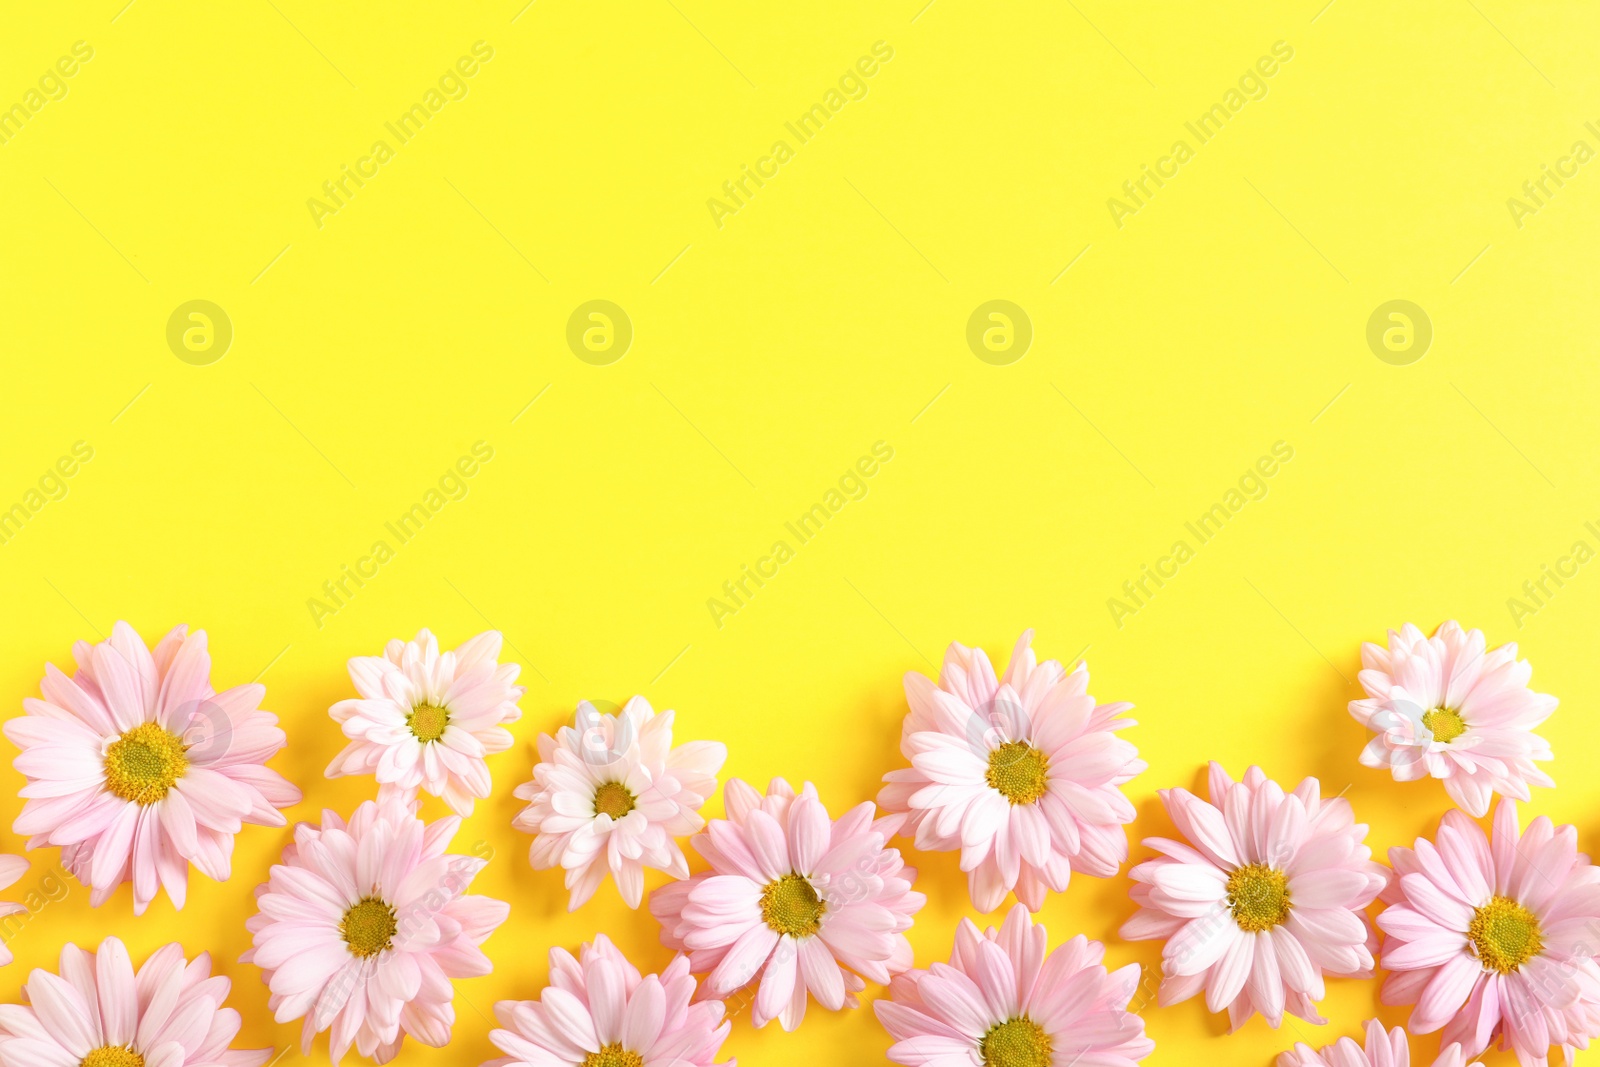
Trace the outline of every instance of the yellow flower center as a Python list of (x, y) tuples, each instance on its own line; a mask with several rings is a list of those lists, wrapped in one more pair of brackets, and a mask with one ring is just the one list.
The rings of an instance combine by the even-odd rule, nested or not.
[(1540, 952), (1543, 944), (1539, 921), (1531, 911), (1515, 901), (1496, 895), (1476, 910), (1468, 928), (1467, 935), (1484, 969), (1504, 974), (1514, 971)]
[(597, 787), (594, 799), (594, 808), (597, 815), (604, 814), (618, 820), (633, 810), (635, 806), (635, 796), (620, 782), (606, 782)]
[(109, 791), (121, 799), (142, 805), (154, 804), (164, 798), (177, 780), (183, 776), (189, 765), (181, 739), (154, 722), (146, 722), (127, 731), (107, 748), (104, 758), (105, 781)]
[(581, 1067), (644, 1067), (645, 1061), (639, 1053), (624, 1049), (620, 1043), (613, 1043), (602, 1046), (597, 1052), (589, 1053), (582, 1062)]
[(423, 703), (415, 706), (406, 718), (407, 726), (418, 740), (425, 743), (440, 740), (448, 724), (450, 717), (447, 708), (427, 703)]
[(1052, 1042), (1048, 1034), (1041, 1027), (1026, 1016), (1021, 1016), (996, 1025), (989, 1030), (981, 1041), (980, 1050), (984, 1067), (1050, 1067), (1052, 1060)]
[(1048, 787), (1048, 760), (1043, 753), (1024, 742), (1006, 742), (991, 752), (985, 777), (988, 784), (1014, 805), (1033, 804), (1044, 795)]
[(1226, 884), (1227, 900), (1237, 925), (1245, 932), (1258, 932), (1268, 930), (1286, 921), (1291, 907), (1286, 874), (1263, 864), (1248, 864), (1231, 872)]
[(761, 896), (761, 908), (763, 919), (772, 930), (795, 937), (812, 936), (818, 932), (825, 905), (812, 885), (802, 876), (790, 872), (764, 887)]
[(1429, 729), (1437, 741), (1447, 744), (1459, 737), (1467, 730), (1467, 724), (1457, 710), (1439, 707), (1426, 712), (1422, 717), (1423, 725)]
[(353, 955), (363, 958), (371, 957), (392, 947), (392, 940), (398, 928), (396, 912), (393, 907), (380, 898), (370, 896), (364, 898), (347, 910), (340, 924), (341, 935)]
[(144, 1057), (129, 1047), (115, 1046), (103, 1046), (92, 1050), (81, 1060), (80, 1067), (144, 1067), (145, 1063)]

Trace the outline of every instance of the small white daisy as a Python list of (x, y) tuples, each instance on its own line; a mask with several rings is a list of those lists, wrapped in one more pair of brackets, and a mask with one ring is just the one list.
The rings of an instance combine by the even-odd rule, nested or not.
[(588, 901), (608, 873), (612, 874), (627, 905), (636, 909), (642, 899), (644, 867), (661, 870), (680, 880), (689, 876), (686, 858), (676, 838), (697, 833), (706, 825), (698, 811), (717, 787), (717, 776), (728, 755), (721, 742), (697, 741), (672, 748), (672, 710), (656, 713), (645, 699), (635, 695), (618, 714), (602, 714), (588, 701), (578, 704), (574, 727), (562, 727), (554, 738), (542, 733), (538, 739), (541, 760), (534, 769), (532, 780), (516, 788), (514, 795), (530, 803), (514, 820), (515, 828), (536, 835), (529, 851), (534, 869), (565, 868), (571, 911)]
[(327, 777), (374, 773), (382, 793), (413, 794), (418, 788), (443, 799), (458, 815), (471, 815), (475, 799), (487, 799), (492, 787), (486, 757), (510, 748), (513, 738), (503, 726), (521, 718), (517, 703), (525, 689), (514, 684), (521, 668), (497, 662), (502, 640), (497, 630), (479, 634), (451, 652), (440, 653), (435, 635), (423, 628), (411, 643), (391, 639), (382, 657), (353, 657), (347, 667), (361, 698), (338, 701), (329, 711), (351, 741), (326, 769)]
[(1368, 698), (1350, 702), (1350, 714), (1376, 734), (1359, 755), (1363, 766), (1389, 770), (1397, 782), (1437, 777), (1457, 806), (1478, 819), (1488, 812), (1493, 794), (1528, 802), (1531, 786), (1554, 787), (1554, 780), (1535, 764), (1553, 759), (1549, 743), (1533, 731), (1557, 709), (1557, 698), (1530, 689), (1531, 667), (1513, 642), (1488, 651), (1482, 630), (1465, 630), (1454, 620), (1444, 623), (1430, 639), (1411, 623), (1389, 634), (1387, 647), (1364, 642), (1359, 680)]

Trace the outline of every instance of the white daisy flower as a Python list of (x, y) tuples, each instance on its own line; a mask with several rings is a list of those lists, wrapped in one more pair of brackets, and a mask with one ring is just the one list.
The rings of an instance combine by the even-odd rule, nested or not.
[(698, 811), (718, 786), (717, 776), (728, 755), (721, 742), (697, 741), (672, 748), (672, 710), (656, 713), (645, 699), (635, 695), (618, 714), (603, 714), (587, 701), (578, 704), (574, 727), (562, 727), (554, 738), (544, 733), (538, 739), (541, 760), (534, 769), (532, 780), (516, 788), (514, 795), (530, 803), (513, 821), (517, 829), (536, 835), (529, 851), (534, 869), (565, 868), (571, 911), (587, 902), (609, 872), (629, 907), (637, 908), (642, 898), (644, 867), (663, 871), (680, 880), (689, 876), (686, 858), (676, 838), (696, 833), (706, 825)]
[(419, 789), (443, 799), (459, 816), (471, 815), (475, 799), (487, 799), (492, 787), (486, 757), (510, 748), (513, 738), (502, 726), (520, 719), (517, 703), (525, 689), (514, 684), (521, 668), (496, 662), (503, 642), (497, 630), (479, 634), (451, 652), (440, 653), (435, 635), (423, 628), (410, 643), (391, 639), (382, 657), (353, 657), (347, 667), (361, 698), (338, 701), (329, 711), (351, 741), (326, 769), (327, 777), (374, 773), (380, 785), (380, 794), (413, 794)]

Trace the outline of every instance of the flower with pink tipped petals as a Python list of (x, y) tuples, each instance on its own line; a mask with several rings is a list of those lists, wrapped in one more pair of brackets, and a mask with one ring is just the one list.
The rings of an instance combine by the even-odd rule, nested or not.
[(442, 799), (460, 816), (471, 815), (475, 800), (489, 798), (492, 783), (486, 757), (507, 750), (514, 739), (502, 726), (520, 719), (517, 703), (525, 689), (514, 684), (521, 668), (497, 662), (503, 639), (498, 631), (485, 631), (450, 652), (440, 653), (437, 638), (424, 627), (410, 643), (392, 639), (381, 656), (352, 657), (347, 669), (361, 698), (340, 700), (329, 710), (350, 742), (326, 768), (327, 778), (371, 773), (380, 784), (380, 794), (396, 793), (402, 800), (419, 789)]
[(1324, 976), (1371, 977), (1376, 938), (1363, 912), (1387, 883), (1384, 868), (1370, 859), (1365, 824), (1355, 824), (1351, 805), (1341, 797), (1322, 799), (1318, 780), (1307, 777), (1289, 794), (1254, 765), (1235, 783), (1217, 762), (1210, 763), (1208, 803), (1184, 789), (1160, 790), (1161, 799), (1184, 842), (1149, 837), (1143, 843), (1162, 855), (1139, 864), (1129, 874), (1136, 883), (1130, 894), (1140, 910), (1122, 927), (1121, 936), (1131, 940), (1165, 939), (1159, 1003), (1164, 1006), (1184, 1000), (1204, 990), (1209, 1011), (1228, 1010), (1232, 1030), (1258, 1012), (1276, 1029), (1286, 1012), (1321, 1025), (1315, 1005), (1325, 995)]
[(480, 848), (473, 857), (446, 852), (462, 820), (453, 815), (426, 825), (415, 813), (416, 804), (393, 796), (361, 804), (347, 823), (334, 812), (324, 810), (322, 824), (297, 824), (294, 839), (255, 894), (259, 911), (246, 922), (254, 944), (240, 959), (260, 967), (271, 992), (268, 1004), (280, 1024), (304, 1017), (302, 1051), (308, 1054), (316, 1034), (331, 1027), (330, 1054), (335, 1066), (351, 1046), (381, 1064), (394, 1059), (407, 1035), (427, 1046), (442, 1047), (450, 1040), (454, 1017), (450, 979), (484, 976), (493, 970), (480, 946), (506, 918), (510, 908), (503, 901), (463, 893), (488, 860)]
[(1043, 1067), (1080, 1064), (1098, 1067), (1132, 1067), (1155, 1049), (1140, 1017), (1127, 1009), (1140, 981), (1140, 966), (1133, 963), (1108, 974), (1102, 944), (1080, 935), (1049, 952), (1045, 926), (1035, 924), (1025, 906), (1015, 904), (998, 930), (990, 926), (983, 934), (969, 918), (960, 922), (950, 963), (902, 973), (891, 982), (891, 998), (873, 1003), (878, 1019), (896, 1042), (888, 1051), (889, 1060), (912, 1067)]
[[(1398, 1027), (1385, 1034), (1381, 1022), (1375, 1018), (1366, 1024), (1366, 1044), (1364, 1048), (1348, 1036), (1315, 1051), (1303, 1043), (1297, 1043), (1293, 1049), (1278, 1055), (1276, 1067), (1410, 1067), (1410, 1054), (1406, 1031)], [(1451, 1045), (1441, 1049), (1432, 1067), (1483, 1067), (1479, 1063), (1465, 1064), (1466, 1057), (1459, 1045)]]
[(574, 727), (562, 727), (554, 738), (542, 733), (537, 739), (541, 760), (534, 769), (532, 780), (516, 788), (514, 796), (530, 801), (512, 825), (536, 836), (528, 855), (535, 870), (563, 866), (571, 911), (588, 901), (609, 872), (628, 906), (637, 909), (643, 894), (643, 871), (647, 866), (683, 880), (689, 876), (686, 858), (675, 838), (696, 833), (706, 824), (698, 811), (717, 787), (717, 776), (728, 754), (721, 742), (699, 741), (672, 748), (673, 711), (655, 712), (643, 697), (634, 696), (618, 715), (601, 714), (587, 700), (578, 705)]
[(1443, 1029), (1442, 1041), (1461, 1044), (1468, 1055), (1478, 1055), (1498, 1039), (1500, 1049), (1514, 1049), (1523, 1067), (1545, 1067), (1550, 1046), (1561, 1046), (1570, 1064), (1573, 1049), (1585, 1049), (1600, 1027), (1600, 871), (1577, 847), (1577, 831), (1570, 825), (1555, 827), (1549, 817), (1539, 816), (1519, 835), (1515, 803), (1504, 799), (1495, 808), (1492, 841), (1476, 823), (1457, 810), (1444, 814), (1435, 841), (1418, 838), (1413, 849), (1393, 847), (1389, 856), (1397, 879), (1382, 894), (1388, 905), (1376, 921), (1385, 934), (1381, 964), (1388, 974), (1380, 998), (1387, 1005), (1414, 1004), (1407, 1027), (1421, 1034)]
[(1357, 720), (1376, 733), (1359, 756), (1363, 766), (1389, 769), (1396, 781), (1439, 778), (1455, 804), (1476, 818), (1485, 815), (1493, 793), (1525, 801), (1530, 799), (1529, 785), (1554, 786), (1554, 781), (1534, 764), (1552, 759), (1549, 743), (1532, 731), (1554, 713), (1557, 698), (1530, 690), (1531, 665), (1519, 659), (1514, 641), (1487, 653), (1485, 636), (1478, 630), (1464, 631), (1456, 621), (1448, 621), (1429, 639), (1411, 624), (1389, 633), (1388, 648), (1364, 642), (1360, 680), (1368, 698), (1351, 702), (1348, 709)]
[(731, 1029), (720, 1000), (689, 1003), (697, 988), (686, 957), (677, 955), (662, 974), (643, 976), (603, 934), (582, 945), (579, 959), (560, 947), (550, 950), (550, 982), (537, 1001), (498, 1001), (494, 1010), (503, 1028), (492, 1031), (489, 1039), (507, 1055), (483, 1064), (487, 1067), (736, 1067), (736, 1060), (714, 1061)]
[(1135, 722), (1119, 717), (1133, 706), (1126, 703), (1098, 705), (1087, 693), (1089, 674), (1082, 663), (1069, 675), (1055, 659), (1036, 663), (1029, 630), (1019, 638), (1004, 678), (998, 678), (985, 652), (954, 643), (948, 647), (938, 683), (911, 671), (903, 682), (910, 708), (902, 726), (901, 749), (913, 766), (888, 772), (877, 802), (888, 812), (907, 813), (906, 830), (921, 851), (959, 851), (974, 906), (983, 913), (996, 910), (1011, 891), (1034, 912), (1042, 906), (1047, 891), (1064, 892), (1073, 871), (1100, 877), (1112, 877), (1127, 857), (1126, 826), (1136, 814), (1119, 787), (1147, 768), (1132, 744), (1115, 736)]
[(224, 1006), (232, 984), (227, 975), (212, 975), (209, 953), (186, 961), (181, 944), (170, 943), (155, 951), (136, 972), (126, 948), (117, 937), (109, 937), (93, 952), (68, 943), (61, 952), (59, 974), (33, 969), (22, 990), (28, 1004), (0, 1007), (0, 1067), (260, 1067), (270, 1059), (273, 1049), (237, 1050), (229, 1047), (242, 1026), (240, 1012)]
[(63, 864), (83, 883), (92, 886), (91, 903), (99, 907), (123, 882), (133, 882), (134, 912), (141, 915), (163, 887), (177, 909), (184, 907), (190, 863), (218, 882), (230, 878), (233, 841), (244, 823), (282, 827), (287, 821), (278, 809), (300, 802), (302, 792), (264, 764), (287, 745), (276, 716), (259, 708), (265, 687), (251, 683), (217, 693), (211, 686), (206, 633), (176, 626), (151, 651), (128, 623), (118, 621), (109, 640), (93, 645), (80, 640), (73, 649), (79, 670), (70, 678), (50, 664), (41, 685), (43, 699), (24, 700), (25, 715), (4, 722), (5, 736), (22, 749), (13, 764), (28, 780), (20, 794), (27, 799), (13, 829), (29, 837), (28, 847), (61, 846)]
[(827, 1010), (856, 1007), (866, 979), (883, 984), (913, 964), (912, 950), (905, 934), (926, 898), (911, 889), (916, 874), (886, 842), (898, 825), (898, 815), (873, 822), (874, 804), (862, 803), (835, 821), (829, 815), (809, 782), (798, 797), (786, 781), (774, 778), (764, 796), (739, 779), (731, 779), (723, 790), (728, 819), (713, 820), (692, 842), (712, 869), (652, 891), (649, 909), (662, 924), (661, 939), (670, 948), (687, 951), (694, 974), (709, 974), (701, 994), (722, 999), (759, 979), (751, 1019), (758, 1029), (776, 1017), (786, 1031), (796, 1029), (805, 1015), (808, 992)]

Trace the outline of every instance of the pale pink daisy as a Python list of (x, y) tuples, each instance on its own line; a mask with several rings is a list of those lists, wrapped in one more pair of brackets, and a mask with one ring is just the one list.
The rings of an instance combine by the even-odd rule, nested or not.
[(884, 984), (914, 962), (905, 932), (926, 898), (911, 888), (917, 872), (905, 866), (898, 850), (884, 846), (901, 818), (893, 815), (874, 824), (874, 804), (862, 803), (836, 821), (831, 819), (810, 782), (798, 796), (784, 779), (773, 779), (764, 796), (739, 779), (731, 779), (723, 792), (728, 819), (714, 820), (692, 842), (712, 869), (652, 891), (649, 908), (662, 925), (661, 940), (669, 947), (688, 952), (693, 973), (710, 974), (701, 992), (722, 999), (759, 979), (751, 1019), (760, 1028), (776, 1017), (786, 1031), (800, 1026), (809, 993), (827, 1010), (856, 1007), (865, 979)]
[(507, 1055), (485, 1063), (482, 1067), (735, 1067), (736, 1060), (714, 1060), (730, 1031), (721, 1000), (690, 1003), (697, 986), (686, 957), (678, 955), (660, 975), (643, 976), (603, 934), (582, 945), (579, 959), (560, 947), (550, 950), (550, 981), (538, 1001), (499, 1001), (494, 1011), (503, 1028), (490, 1032), (490, 1040)]
[(1014, 905), (998, 930), (992, 927), (981, 933), (971, 919), (962, 919), (949, 963), (906, 972), (892, 980), (891, 998), (874, 1002), (875, 1014), (896, 1043), (887, 1051), (889, 1060), (912, 1067), (1131, 1067), (1153, 1052), (1154, 1042), (1146, 1036), (1143, 1020), (1128, 1007), (1140, 981), (1140, 966), (1132, 963), (1108, 974), (1102, 944), (1079, 935), (1050, 952), (1045, 926), (1035, 924), (1024, 905)]
[(1130, 940), (1165, 939), (1159, 1003), (1166, 1006), (1204, 991), (1209, 1011), (1228, 1010), (1232, 1030), (1258, 1012), (1274, 1027), (1280, 1026), (1285, 1011), (1321, 1025), (1315, 1003), (1325, 995), (1324, 976), (1371, 977), (1376, 938), (1363, 912), (1387, 883), (1384, 868), (1370, 859), (1365, 825), (1355, 823), (1350, 803), (1342, 798), (1321, 798), (1318, 780), (1307, 777), (1289, 794), (1254, 765), (1235, 783), (1217, 762), (1209, 764), (1209, 803), (1182, 789), (1160, 790), (1160, 797), (1184, 842), (1149, 837), (1143, 844), (1162, 854), (1133, 868), (1131, 897), (1141, 908), (1122, 928), (1121, 935)]
[[(1365, 1048), (1348, 1036), (1315, 1051), (1304, 1043), (1297, 1043), (1292, 1050), (1279, 1054), (1276, 1067), (1410, 1067), (1410, 1053), (1406, 1032), (1398, 1027), (1385, 1034), (1381, 1022), (1375, 1018), (1367, 1023)], [(1466, 1064), (1466, 1056), (1459, 1045), (1450, 1045), (1441, 1049), (1432, 1067), (1483, 1067), (1479, 1063)]]
[(1440, 780), (1455, 803), (1476, 818), (1485, 815), (1493, 793), (1527, 801), (1530, 785), (1553, 786), (1553, 780), (1534, 764), (1552, 759), (1549, 743), (1532, 731), (1554, 713), (1557, 698), (1530, 690), (1531, 665), (1519, 659), (1514, 641), (1487, 653), (1485, 635), (1479, 630), (1464, 631), (1456, 621), (1448, 621), (1429, 639), (1411, 623), (1389, 633), (1388, 648), (1364, 642), (1360, 680), (1368, 698), (1349, 703), (1350, 714), (1376, 734), (1359, 755), (1363, 766), (1389, 769), (1395, 780), (1408, 781), (1431, 776)]
[(22, 989), (28, 1004), (0, 1006), (0, 1067), (259, 1067), (270, 1059), (273, 1049), (237, 1050), (229, 1047), (241, 1027), (241, 1013), (224, 1005), (232, 984), (227, 975), (212, 975), (209, 953), (186, 961), (181, 945), (172, 942), (155, 951), (136, 972), (126, 948), (117, 937), (109, 937), (93, 952), (69, 943), (62, 949), (58, 974), (35, 968)]
[(1415, 1004), (1407, 1026), (1417, 1033), (1443, 1030), (1442, 1041), (1461, 1044), (1468, 1055), (1478, 1055), (1498, 1039), (1501, 1049), (1513, 1049), (1523, 1067), (1545, 1067), (1550, 1046), (1561, 1046), (1570, 1064), (1573, 1050), (1586, 1048), (1600, 1026), (1600, 871), (1577, 847), (1577, 830), (1540, 815), (1519, 835), (1515, 803), (1502, 799), (1494, 813), (1492, 842), (1479, 825), (1457, 810), (1444, 814), (1435, 842), (1418, 838), (1413, 849), (1391, 848), (1390, 860), (1398, 879), (1383, 894), (1389, 905), (1376, 920), (1386, 935), (1381, 963), (1390, 972), (1380, 992), (1383, 1004)]
[(686, 858), (675, 838), (696, 833), (706, 824), (698, 811), (717, 787), (717, 776), (728, 754), (721, 742), (698, 741), (672, 748), (673, 711), (655, 713), (644, 697), (634, 696), (619, 714), (602, 714), (587, 700), (578, 705), (574, 727), (562, 727), (554, 738), (542, 733), (538, 739), (540, 758), (531, 780), (515, 789), (514, 796), (530, 801), (512, 823), (518, 830), (536, 835), (528, 856), (534, 869), (565, 868), (570, 911), (588, 901), (609, 872), (629, 907), (637, 908), (642, 898), (644, 868), (661, 870), (680, 880), (689, 876)]
[(1126, 825), (1134, 820), (1135, 809), (1118, 788), (1146, 768), (1135, 747), (1115, 735), (1135, 722), (1121, 717), (1131, 703), (1098, 704), (1086, 692), (1090, 675), (1082, 663), (1069, 674), (1055, 659), (1036, 663), (1029, 630), (1019, 638), (1004, 676), (998, 679), (985, 652), (954, 643), (948, 647), (938, 683), (912, 671), (904, 679), (909, 710), (902, 727), (901, 751), (913, 766), (888, 772), (877, 802), (887, 811), (909, 814), (904, 829), (922, 851), (959, 851), (974, 906), (985, 913), (997, 909), (1010, 891), (1034, 912), (1042, 906), (1047, 891), (1064, 892), (1073, 871), (1100, 877), (1112, 877), (1127, 858)]
[(151, 651), (128, 623), (118, 621), (109, 640), (93, 645), (80, 640), (73, 649), (79, 670), (70, 678), (50, 664), (41, 685), (43, 699), (25, 699), (25, 715), (4, 722), (5, 735), (22, 750), (13, 765), (29, 779), (20, 794), (27, 799), (13, 829), (29, 837), (28, 847), (61, 846), (64, 866), (92, 889), (91, 904), (102, 905), (123, 882), (132, 881), (135, 914), (142, 914), (163, 887), (178, 909), (185, 903), (190, 863), (218, 882), (229, 879), (234, 838), (244, 823), (282, 827), (287, 821), (278, 809), (300, 802), (301, 791), (264, 764), (287, 745), (276, 715), (258, 708), (266, 689), (247, 683), (218, 694), (211, 686), (206, 633), (176, 626)]
[(351, 741), (326, 768), (327, 778), (372, 773), (380, 784), (380, 794), (397, 793), (401, 798), (420, 789), (443, 799), (459, 816), (471, 815), (475, 800), (488, 798), (492, 784), (486, 757), (507, 750), (514, 739), (503, 726), (521, 718), (517, 702), (525, 691), (514, 683), (521, 668), (497, 662), (503, 638), (496, 630), (479, 634), (452, 651), (440, 653), (437, 638), (424, 627), (411, 642), (389, 641), (382, 656), (355, 656), (348, 661), (349, 674), (361, 697), (337, 701), (329, 711)]
[(446, 852), (461, 822), (455, 815), (425, 825), (414, 813), (416, 805), (391, 797), (358, 806), (348, 824), (332, 811), (324, 811), (322, 825), (298, 824), (293, 842), (256, 892), (259, 911), (246, 922), (254, 944), (241, 958), (260, 967), (271, 992), (268, 1005), (280, 1023), (303, 1017), (302, 1050), (308, 1054), (316, 1034), (330, 1028), (330, 1054), (335, 1065), (354, 1043), (360, 1054), (383, 1064), (396, 1057), (407, 1035), (427, 1046), (442, 1047), (449, 1041), (455, 1017), (450, 979), (487, 975), (493, 966), (479, 947), (509, 915), (506, 902), (463, 893), (487, 861), (484, 847), (471, 856)]

